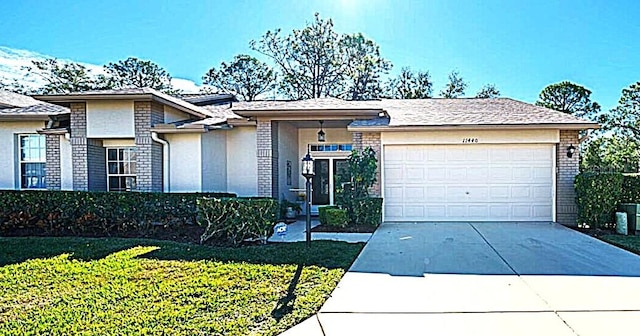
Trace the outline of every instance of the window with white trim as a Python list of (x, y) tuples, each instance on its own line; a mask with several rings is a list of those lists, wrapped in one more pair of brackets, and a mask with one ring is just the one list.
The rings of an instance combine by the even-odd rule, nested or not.
[(19, 160), (19, 164), (21, 183), (21, 189), (46, 189), (46, 178), (45, 174), (46, 170), (46, 141), (44, 135), (34, 134), (26, 134), (24, 135), (19, 135), (19, 151), (20, 155)]
[(107, 182), (109, 191), (131, 191), (135, 189), (136, 185), (136, 154), (135, 147), (111, 147), (106, 149), (107, 153)]

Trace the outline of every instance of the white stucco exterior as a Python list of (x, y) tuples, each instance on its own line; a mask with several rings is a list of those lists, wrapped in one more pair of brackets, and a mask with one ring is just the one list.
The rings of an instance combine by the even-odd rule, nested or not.
[(190, 115), (187, 114), (172, 107), (164, 105), (164, 122), (166, 123), (170, 123), (178, 121), (186, 120), (190, 119)]
[(236, 127), (227, 132), (227, 192), (235, 193), (239, 196), (255, 196), (258, 194), (257, 177), (258, 176), (256, 140), (256, 128), (252, 126), (246, 127)]
[(87, 101), (86, 106), (87, 138), (133, 138), (135, 135), (134, 120), (134, 103), (132, 100), (124, 101), (116, 100), (118, 101)]
[(279, 148), (278, 149), (279, 192), (280, 192), (279, 199), (283, 196), (290, 201), (296, 200), (297, 193), (291, 192), (290, 189), (299, 187), (299, 164), (300, 160), (299, 156), (298, 139), (298, 129), (290, 123), (280, 121), (278, 129)]
[(542, 129), (536, 130), (460, 130), (408, 132), (381, 132), (381, 139), (382, 144), (449, 144), (463, 144), (465, 139), (473, 141), (468, 144), (514, 144), (537, 143), (555, 143), (559, 142), (559, 131), (551, 129), (548, 130)]
[(227, 131), (221, 130), (201, 134), (201, 152), (202, 166), (202, 192), (225, 192), (227, 188), (227, 144), (226, 135)]
[(41, 121), (32, 121), (28, 122), (0, 122), (0, 143), (3, 143), (0, 147), (0, 189), (20, 189), (18, 147), (18, 135), (23, 134), (35, 134), (37, 130), (44, 127), (45, 123)]
[(166, 139), (170, 144), (170, 192), (196, 192), (202, 190), (202, 162), (201, 155), (202, 151), (201, 142), (201, 133), (185, 133), (183, 134), (167, 134)]
[(71, 151), (71, 145), (70, 141), (65, 138), (62, 134), (60, 137), (60, 158), (61, 180), (61, 190), (73, 190), (73, 168)]

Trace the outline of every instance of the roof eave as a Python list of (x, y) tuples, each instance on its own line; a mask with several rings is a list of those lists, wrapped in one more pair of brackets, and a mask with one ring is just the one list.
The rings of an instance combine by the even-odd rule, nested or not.
[(54, 113), (53, 114), (45, 115), (40, 114), (36, 115), (20, 114), (0, 114), (0, 121), (48, 121), (50, 115), (58, 115)]
[(260, 117), (289, 120), (294, 119), (307, 118), (316, 120), (323, 118), (346, 118), (346, 119), (362, 117), (378, 117), (381, 112), (385, 112), (381, 109), (293, 109), (289, 110), (275, 109), (253, 110), (245, 110), (235, 109), (231, 108), (233, 112), (243, 117)]
[(375, 132), (382, 131), (386, 132), (403, 131), (445, 130), (462, 130), (512, 129), (546, 129), (575, 130), (599, 129), (600, 125), (596, 123), (565, 123), (559, 124), (498, 124), (476, 125), (435, 125), (391, 126), (347, 126), (348, 131), (359, 132)]
[(209, 116), (200, 112), (185, 107), (151, 93), (147, 93), (145, 94), (97, 94), (93, 95), (89, 94), (83, 95), (42, 95), (32, 96), (36, 99), (52, 103), (64, 103), (81, 102), (93, 100), (124, 100), (147, 101), (155, 101), (174, 108), (184, 112), (201, 118), (205, 118)]

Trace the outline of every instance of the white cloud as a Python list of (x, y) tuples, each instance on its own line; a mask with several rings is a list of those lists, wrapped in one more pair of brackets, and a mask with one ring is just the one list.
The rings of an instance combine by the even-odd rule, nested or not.
[[(27, 50), (16, 49), (0, 46), (0, 79), (11, 81), (15, 79), (25, 86), (32, 88), (36, 88), (44, 84), (43, 80), (36, 76), (27, 76), (28, 71), (22, 68), (32, 65), (32, 60), (42, 60), (54, 57)], [(194, 93), (199, 91), (200, 87), (194, 82), (187, 79), (177, 78), (173, 78), (172, 83), (175, 88), (183, 90), (186, 93)], [(103, 67), (100, 65), (80, 62), (76, 62), (83, 65), (89, 69), (95, 74), (100, 74), (104, 73)], [(62, 59), (58, 60), (65, 62), (75, 62), (74, 60)]]

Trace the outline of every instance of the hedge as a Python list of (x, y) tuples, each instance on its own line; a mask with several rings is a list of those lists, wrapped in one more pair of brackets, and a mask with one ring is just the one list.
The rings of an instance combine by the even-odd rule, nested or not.
[(353, 214), (352, 223), (359, 226), (372, 226), (377, 227), (382, 221), (382, 212), (383, 198), (368, 197), (366, 198), (359, 198), (354, 200), (353, 205)]
[(318, 207), (318, 220), (321, 225), (323, 224), (327, 224), (326, 213), (327, 210), (332, 209), (337, 209), (340, 207), (336, 206), (332, 206), (328, 205), (329, 206), (322, 206)]
[(337, 227), (342, 228), (346, 227), (349, 223), (348, 215), (346, 210), (334, 208), (330, 208), (325, 210), (325, 215), (326, 225), (333, 227)]
[(622, 191), (623, 191), (621, 196), (620, 203), (640, 203), (640, 174), (625, 174), (623, 178)]
[(198, 216), (198, 223), (206, 228), (201, 238), (201, 244), (210, 240), (218, 242), (225, 242), (230, 245), (236, 246), (247, 240), (260, 240), (264, 242), (269, 236), (275, 224), (279, 208), (279, 201), (269, 198), (234, 198), (223, 199), (213, 198), (202, 198), (197, 200)]
[(234, 197), (234, 194), (224, 193), (201, 193), (179, 194), (126, 192), (128, 193), (65, 191), (9, 191), (0, 191), (0, 234), (24, 230), (37, 234), (56, 235), (114, 235), (137, 232), (145, 232), (156, 226), (196, 225), (196, 200), (205, 197)]
[(623, 186), (628, 185), (637, 185), (637, 181), (629, 181), (625, 182), (625, 178), (622, 173), (594, 173), (588, 172), (577, 175), (575, 180), (576, 200), (578, 211), (578, 224), (582, 225), (586, 224), (590, 227), (606, 227), (615, 222), (614, 218), (617, 205), (623, 201), (628, 201), (629, 191), (623, 190)]

